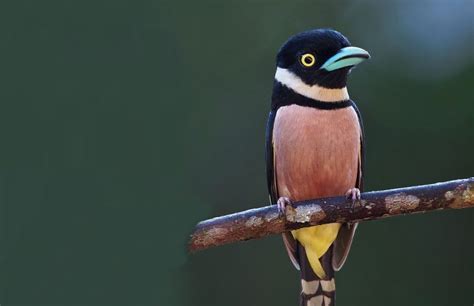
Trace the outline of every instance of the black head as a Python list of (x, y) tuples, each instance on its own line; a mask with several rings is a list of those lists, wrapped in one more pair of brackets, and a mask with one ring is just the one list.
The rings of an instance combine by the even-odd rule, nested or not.
[(300, 78), (305, 83), (310, 86), (317, 85), (327, 88), (342, 88), (346, 86), (347, 76), (352, 67), (353, 67), (370, 56), (365, 50), (351, 46), (349, 40), (340, 33), (331, 29), (316, 29), (297, 34), (289, 39), (281, 48), (277, 56), (277, 66), (288, 70)]

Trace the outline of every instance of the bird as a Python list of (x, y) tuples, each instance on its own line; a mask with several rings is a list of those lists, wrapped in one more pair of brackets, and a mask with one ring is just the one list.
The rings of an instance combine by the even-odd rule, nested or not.
[[(294, 202), (317, 198), (346, 195), (354, 204), (360, 199), (363, 186), (364, 160), (364, 138), (362, 118), (355, 102), (350, 99), (347, 88), (348, 76), (354, 67), (371, 57), (366, 50), (353, 46), (345, 36), (333, 29), (313, 29), (296, 34), (289, 38), (280, 49), (276, 57), (276, 66), (270, 110), (266, 130), (266, 163), (268, 190), (271, 203), (276, 204), (280, 213), (284, 213), (287, 207)], [(342, 267), (348, 255), (358, 223), (331, 223), (294, 230), (283, 234), (283, 241), (291, 261), (300, 273), (301, 285), (300, 306), (335, 306), (335, 286), (334, 273)]]

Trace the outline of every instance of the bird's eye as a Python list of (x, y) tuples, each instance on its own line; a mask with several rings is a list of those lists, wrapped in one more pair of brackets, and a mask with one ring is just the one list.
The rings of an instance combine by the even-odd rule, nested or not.
[(316, 61), (315, 56), (313, 54), (307, 53), (303, 55), (302, 55), (300, 60), (302, 65), (306, 67), (310, 67), (314, 65)]

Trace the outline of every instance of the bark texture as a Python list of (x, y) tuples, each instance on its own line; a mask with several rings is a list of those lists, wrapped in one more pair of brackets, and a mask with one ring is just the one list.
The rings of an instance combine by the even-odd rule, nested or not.
[(364, 193), (361, 200), (354, 204), (344, 197), (337, 197), (317, 199), (293, 203), (293, 207), (288, 206), (285, 213), (279, 214), (276, 205), (253, 209), (207, 220), (198, 223), (189, 243), (189, 251), (196, 251), (225, 244), (257, 238), (305, 227), (322, 224), (337, 222), (341, 223), (350, 222), (358, 222), (408, 214), (419, 213), (436, 210), (469, 208), (474, 206), (474, 177), (462, 179), (440, 183)]

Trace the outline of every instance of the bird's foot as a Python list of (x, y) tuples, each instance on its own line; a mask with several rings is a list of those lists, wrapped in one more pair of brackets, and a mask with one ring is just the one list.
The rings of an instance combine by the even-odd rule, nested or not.
[(292, 205), (292, 201), (287, 197), (280, 197), (277, 201), (277, 206), (279, 214), (284, 214), (286, 210), (286, 208), (289, 204), (290, 206)]
[(361, 198), (361, 193), (359, 189), (357, 188), (352, 188), (348, 190), (345, 195), (346, 195), (348, 199), (350, 199), (354, 201), (362, 199)]
[(351, 188), (345, 194), (348, 199), (352, 200), (351, 208), (351, 212), (353, 212), (355, 207), (356, 207), (357, 201), (358, 203), (361, 199), (361, 194), (360, 189), (356, 188)]

